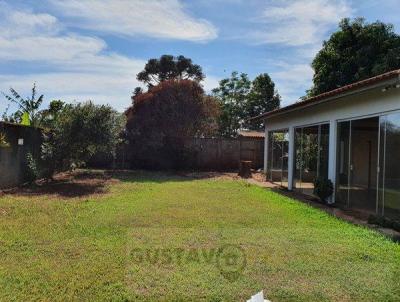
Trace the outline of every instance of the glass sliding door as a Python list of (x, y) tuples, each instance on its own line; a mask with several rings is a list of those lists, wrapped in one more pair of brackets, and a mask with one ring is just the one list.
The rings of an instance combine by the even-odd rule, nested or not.
[(400, 220), (400, 113), (396, 113), (381, 117), (380, 128), (380, 166), (379, 189), (378, 200), (379, 198), (379, 210), (378, 214), (383, 215), (391, 219)]
[(322, 124), (324, 125), (319, 125), (295, 129), (295, 161), (294, 186), (296, 190), (308, 195), (312, 195), (314, 190), (314, 181), (319, 177), (328, 177), (329, 140), (329, 124)]
[(268, 137), (269, 141), (268, 163), (267, 168), (267, 176), (269, 181), (279, 184), (279, 185), (287, 187), (288, 167), (288, 146), (289, 142), (288, 137), (288, 130), (282, 130), (270, 132)]
[(379, 117), (375, 117), (371, 118), (351, 121), (351, 139), (350, 172), (349, 201), (349, 207), (373, 213), (376, 213), (377, 180), (378, 152), (379, 126)]
[(318, 176), (320, 177), (328, 179), (328, 175), (329, 155), (329, 124), (324, 124), (320, 126), (320, 130), (319, 151), (319, 157)]
[(378, 153), (379, 141), (379, 117), (340, 122), (338, 124), (337, 163), (337, 182), (336, 191), (337, 189), (336, 201), (341, 204), (354, 209), (372, 213), (376, 213), (377, 198)]
[(295, 159), (295, 164), (294, 162), (295, 167), (294, 176), (294, 189), (298, 191), (302, 190), (301, 189), (301, 177), (302, 165), (302, 161), (303, 155), (302, 157), (303, 147), (303, 139), (302, 135), (303, 133), (303, 129), (301, 128), (296, 128), (295, 131), (295, 155), (294, 153)]
[(350, 121), (343, 122), (339, 122), (338, 125), (337, 136), (338, 134), (337, 147), (337, 168), (336, 201), (337, 203), (348, 206), (349, 200), (349, 193), (350, 169)]
[(302, 154), (303, 156), (302, 161), (301, 184), (301, 191), (305, 194), (312, 195), (314, 190), (314, 182), (317, 177), (318, 165), (319, 149), (318, 140), (319, 126), (313, 126), (309, 127), (303, 128), (303, 150)]

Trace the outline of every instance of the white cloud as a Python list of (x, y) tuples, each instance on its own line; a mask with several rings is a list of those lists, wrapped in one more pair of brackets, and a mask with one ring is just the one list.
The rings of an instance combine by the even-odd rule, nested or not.
[(68, 102), (93, 100), (96, 104), (109, 104), (121, 112), (130, 105), (130, 95), (134, 88), (138, 84), (134, 77), (128, 72), (122, 73), (100, 74), (77, 72), (50, 72), (46, 73), (21, 75), (0, 75), (0, 90), (5, 91), (9, 87), (13, 87), (24, 95), (28, 95), (33, 82), (37, 82), (38, 92), (45, 94), (45, 100), (48, 102), (53, 99), (61, 99)]
[(282, 106), (288, 105), (298, 100), (300, 96), (298, 94), (299, 91), (304, 91), (310, 88), (312, 83), (313, 69), (307, 64), (289, 64), (285, 62), (277, 62), (276, 65), (280, 71), (272, 72), (270, 74), (271, 78), (275, 81), (277, 90), (281, 96), (283, 101)]
[(101, 1), (87, 0), (72, 0), (68, 1), (50, 0), (53, 5), (64, 15), (72, 18), (71, 23), (72, 26), (127, 36), (145, 36), (193, 41), (205, 41), (213, 39), (217, 37), (217, 30), (209, 21), (194, 18), (187, 13), (179, 0), (105, 0)]
[[(35, 14), (31, 12), (17, 11), (0, 3), (0, 8), (4, 8), (0, 25), (0, 58), (3, 63), (8, 61), (19, 66), (25, 62), (31, 63), (40, 68), (45, 68), (45, 72), (17, 74), (7, 73), (0, 73), (0, 91), (7, 91), (9, 87), (13, 87), (22, 93), (29, 91), (33, 82), (37, 83), (39, 92), (45, 94), (47, 102), (54, 98), (60, 98), (66, 101), (84, 101), (90, 99), (98, 103), (109, 103), (121, 111), (130, 105), (130, 95), (133, 89), (139, 84), (135, 78), (136, 74), (143, 68), (145, 61), (120, 55), (107, 51), (107, 44), (99, 38), (72, 34), (61, 30), (63, 27), (55, 17), (47, 14)], [(5, 103), (0, 101), (0, 109), (5, 109)]]
[(337, 24), (340, 19), (351, 16), (352, 10), (345, 0), (336, 1), (322, 0), (296, 0), (280, 2), (278, 5), (270, 5), (266, 7), (258, 20), (261, 24), (262, 29), (251, 33), (250, 37), (259, 44), (268, 43), (274, 43), (292, 46), (297, 46), (320, 43), (328, 30), (333, 26)]

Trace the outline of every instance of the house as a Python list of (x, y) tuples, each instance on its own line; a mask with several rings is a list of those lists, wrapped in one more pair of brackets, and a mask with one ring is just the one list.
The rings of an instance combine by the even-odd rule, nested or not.
[(334, 185), (334, 193), (330, 201), (344, 207), (393, 218), (400, 218), (400, 70), (395, 70), (375, 77), (351, 84), (264, 114), (255, 118), (264, 120), (265, 124), (264, 170), (268, 180), (287, 188), (306, 194), (313, 194), (314, 182), (317, 177), (330, 179)]

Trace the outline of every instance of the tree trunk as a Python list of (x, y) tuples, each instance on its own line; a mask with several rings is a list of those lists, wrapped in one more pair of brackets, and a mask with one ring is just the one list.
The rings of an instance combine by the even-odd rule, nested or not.
[(252, 161), (240, 161), (239, 172), (239, 176), (243, 177), (244, 178), (251, 178), (252, 175), (251, 172)]

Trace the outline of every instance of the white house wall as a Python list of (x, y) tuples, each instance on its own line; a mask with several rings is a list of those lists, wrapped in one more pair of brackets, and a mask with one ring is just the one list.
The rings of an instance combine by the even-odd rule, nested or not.
[[(326, 102), (273, 116), (265, 119), (266, 138), (268, 137), (268, 132), (276, 130), (289, 129), (290, 138), (289, 153), (289, 190), (291, 190), (293, 182), (294, 132), (294, 128), (316, 124), (325, 123), (330, 123), (329, 171), (328, 176), (335, 184), (336, 172), (336, 143), (337, 121), (344, 120), (362, 118), (380, 115), (391, 112), (400, 110), (400, 88), (392, 88), (386, 91), (382, 91), (382, 86), (370, 90), (361, 92), (355, 94), (346, 96)], [(267, 138), (266, 140), (265, 157), (265, 171), (266, 173), (267, 154), (268, 149)]]

